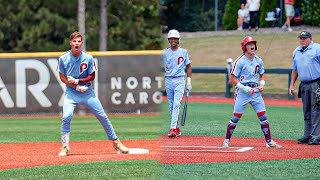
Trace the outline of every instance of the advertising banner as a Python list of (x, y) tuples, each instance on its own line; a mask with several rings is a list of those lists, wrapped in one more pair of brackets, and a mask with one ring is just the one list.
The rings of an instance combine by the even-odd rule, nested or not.
[[(107, 113), (132, 113), (159, 112), (159, 105), (161, 101), (163, 85), (163, 77), (161, 74), (161, 64), (160, 57), (161, 51), (119, 51), (115, 52), (92, 52), (96, 62), (97, 68), (96, 78), (94, 82), (95, 91)], [(29, 114), (52, 114), (61, 113), (66, 85), (60, 81), (57, 69), (59, 56), (63, 53), (58, 52), (56, 53), (0, 53), (0, 103), (1, 115)], [(80, 106), (75, 110), (86, 113), (89, 110)]]

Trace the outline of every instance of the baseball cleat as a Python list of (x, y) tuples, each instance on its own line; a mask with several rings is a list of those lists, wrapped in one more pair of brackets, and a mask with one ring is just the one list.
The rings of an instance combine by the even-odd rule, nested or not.
[(170, 129), (168, 135), (168, 137), (173, 138), (171, 137), (176, 137), (177, 134), (175, 129)]
[(230, 147), (230, 140), (226, 139), (225, 139), (223, 143), (223, 146), (221, 147), (226, 148)]
[(121, 151), (123, 153), (128, 153), (129, 151), (129, 149), (121, 143), (119, 139), (117, 139), (113, 141), (113, 147), (117, 150)]
[(268, 143), (266, 143), (266, 147), (269, 148), (282, 148), (282, 146), (276, 143), (276, 142), (272, 140)]
[(67, 156), (68, 154), (68, 148), (64, 146), (64, 147), (61, 148), (59, 153), (58, 156), (63, 157), (63, 156)]
[(177, 137), (181, 136), (181, 131), (179, 127), (178, 126), (175, 130), (176, 134), (176, 138)]

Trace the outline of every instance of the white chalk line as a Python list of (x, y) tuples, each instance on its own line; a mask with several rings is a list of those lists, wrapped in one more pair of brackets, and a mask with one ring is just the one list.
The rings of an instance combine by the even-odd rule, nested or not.
[[(162, 151), (171, 152), (230, 152), (228, 153), (237, 152), (245, 152), (250, 150), (254, 148), (252, 147), (230, 147), (226, 148), (219, 146), (161, 146), (161, 148), (173, 148), (171, 149), (165, 149)], [(185, 149), (187, 148), (196, 148), (194, 149)]]

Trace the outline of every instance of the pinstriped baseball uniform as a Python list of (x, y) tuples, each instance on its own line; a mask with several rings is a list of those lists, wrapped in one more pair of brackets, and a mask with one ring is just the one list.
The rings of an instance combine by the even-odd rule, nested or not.
[(163, 51), (165, 51), (164, 55), (161, 56), (161, 60), (162, 60), (164, 64), (165, 76), (165, 81), (166, 91), (168, 99), (171, 117), (171, 122), (170, 129), (175, 129), (180, 126), (178, 126), (178, 119), (181, 102), (184, 93), (185, 83), (185, 76), (186, 74), (185, 69), (186, 65), (190, 64), (191, 63), (189, 55), (186, 49), (184, 49), (180, 47), (176, 50), (174, 52), (169, 46), (168, 48)]
[(234, 62), (231, 74), (235, 76), (239, 81), (241, 83), (244, 85), (251, 85), (253, 84), (257, 86), (254, 89), (255, 93), (252, 95), (246, 93), (242, 91), (239, 91), (239, 89), (236, 89), (235, 94), (235, 98), (234, 113), (244, 114), (243, 113), (247, 104), (251, 103), (252, 106), (256, 113), (267, 110), (265, 108), (265, 106), (264, 101), (261, 94), (258, 89), (258, 83), (259, 79), (258, 74), (264, 74), (265, 70), (264, 69), (263, 61), (256, 55), (254, 56), (253, 60), (248, 59), (244, 54), (241, 56)]

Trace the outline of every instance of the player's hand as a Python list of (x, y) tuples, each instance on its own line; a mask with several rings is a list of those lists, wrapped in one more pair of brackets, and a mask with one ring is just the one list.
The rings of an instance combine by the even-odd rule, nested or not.
[(79, 84), (76, 88), (77, 91), (82, 93), (88, 90), (88, 87), (86, 86), (80, 86)]
[(265, 87), (266, 81), (264, 80), (260, 80), (260, 82), (258, 88), (259, 92), (262, 92), (264, 89), (264, 85)]
[(191, 78), (189, 77), (187, 77), (187, 81), (186, 88), (190, 93), (192, 88), (191, 82)]
[(68, 82), (72, 84), (76, 84), (77, 85), (79, 81), (79, 79), (75, 79), (75, 78), (71, 76), (67, 76)]
[(254, 93), (254, 89), (252, 89), (252, 88), (248, 86), (244, 86), (242, 89), (245, 93), (253, 95)]
[(289, 89), (289, 93), (292, 97), (294, 93), (293, 94), (294, 90), (293, 86), (290, 86)]
[(258, 88), (259, 92), (263, 92), (264, 88), (264, 86), (258, 86)]

